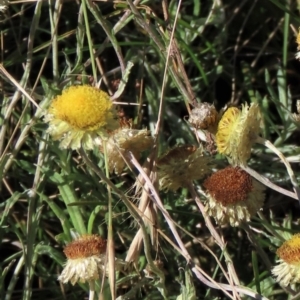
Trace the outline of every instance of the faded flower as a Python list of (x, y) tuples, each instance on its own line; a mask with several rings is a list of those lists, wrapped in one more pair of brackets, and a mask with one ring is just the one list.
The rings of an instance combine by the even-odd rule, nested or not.
[(162, 189), (175, 191), (181, 187), (187, 187), (192, 180), (197, 180), (201, 179), (205, 176), (211, 172), (211, 165), (212, 159), (204, 154), (202, 148), (197, 148), (196, 146), (180, 145), (182, 146), (177, 146), (169, 151), (158, 159), (157, 163), (160, 188)]
[(205, 208), (208, 214), (214, 218), (218, 224), (223, 225), (228, 223), (232, 226), (238, 226), (241, 222), (248, 221), (256, 212), (260, 210), (263, 205), (264, 199), (264, 186), (251, 177), (250, 175), (238, 167), (227, 167), (214, 173), (210, 177), (206, 179), (203, 185), (206, 190), (207, 196), (207, 202)]
[(227, 109), (219, 122), (216, 137), (216, 142), (219, 153), (226, 155), (230, 157), (233, 165), (245, 165), (247, 160), (250, 158), (252, 145), (255, 143), (260, 131), (261, 116), (258, 104), (251, 104), (249, 108), (248, 104), (247, 104), (243, 105), (241, 110), (235, 107), (231, 107)]

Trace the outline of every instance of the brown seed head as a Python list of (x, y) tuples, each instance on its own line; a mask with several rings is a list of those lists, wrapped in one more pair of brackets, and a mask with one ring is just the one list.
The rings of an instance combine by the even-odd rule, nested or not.
[(90, 257), (95, 255), (98, 256), (101, 254), (105, 253), (106, 249), (106, 240), (102, 239), (100, 236), (96, 235), (84, 235), (79, 238), (80, 239), (75, 240), (70, 243), (64, 248), (64, 252), (67, 258), (70, 259), (74, 259)]
[(204, 185), (209, 194), (213, 196), (216, 201), (221, 203), (224, 206), (237, 203), (241, 201), (246, 200), (248, 195), (251, 191), (253, 187), (252, 184), (252, 180), (250, 175), (238, 167), (228, 167), (218, 171), (213, 174), (207, 179), (205, 180)]

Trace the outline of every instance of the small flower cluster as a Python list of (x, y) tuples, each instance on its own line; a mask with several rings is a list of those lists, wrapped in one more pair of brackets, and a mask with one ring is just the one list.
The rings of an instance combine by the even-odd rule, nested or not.
[[(239, 226), (241, 222), (246, 222), (262, 208), (265, 196), (264, 193), (264, 186), (255, 180), (238, 166), (245, 165), (251, 154), (251, 148), (259, 135), (261, 119), (259, 108), (257, 104), (247, 105), (243, 105), (241, 110), (235, 107), (229, 107), (220, 118), (213, 105), (205, 103), (194, 108), (188, 121), (197, 129), (207, 130), (212, 133), (216, 130), (216, 144), (219, 153), (224, 154), (229, 157), (233, 166), (217, 171), (204, 181), (203, 187), (205, 188), (207, 199), (205, 209), (210, 216), (214, 217), (217, 223), (221, 225), (229, 224), (232, 226)], [(157, 164), (159, 181), (161, 189), (176, 191), (179, 187), (187, 187), (192, 181), (202, 179), (212, 172), (212, 160), (210, 156), (205, 155), (203, 149), (190, 146), (177, 146), (158, 159)]]
[[(167, 191), (177, 191), (180, 187), (189, 188), (194, 180), (203, 180), (203, 186), (206, 196), (205, 210), (208, 215), (214, 218), (217, 224), (224, 225), (238, 226), (244, 222), (248, 222), (263, 206), (265, 195), (265, 187), (249, 175), (243, 168), (251, 156), (251, 149), (253, 145), (259, 138), (262, 119), (258, 103), (243, 104), (241, 108), (230, 107), (218, 113), (213, 105), (203, 103), (196, 106), (191, 112), (188, 122), (198, 130), (208, 131), (219, 152), (228, 158), (230, 166), (213, 173), (213, 159), (207, 155), (202, 146), (186, 145), (178, 145), (159, 157), (156, 162), (158, 178), (160, 189)], [(129, 151), (138, 159), (142, 152), (152, 147), (154, 143), (149, 131), (145, 129), (141, 130), (132, 129), (130, 124), (125, 122), (122, 127), (118, 122), (117, 115), (110, 97), (104, 92), (90, 86), (72, 86), (65, 90), (53, 100), (45, 116), (45, 121), (49, 123), (48, 133), (56, 140), (60, 140), (60, 147), (74, 149), (83, 148), (87, 150), (94, 149), (96, 145), (107, 154), (109, 172), (120, 174), (129, 162), (128, 158)], [(106, 242), (96, 235), (84, 236), (68, 245), (64, 251), (68, 259), (65, 267), (58, 279), (64, 283), (88, 282), (98, 279), (106, 273), (105, 260)], [(279, 265), (273, 268), (272, 272), (279, 282), (286, 286), (292, 283), (300, 282), (300, 234), (287, 241), (278, 249), (277, 253), (280, 258)], [(297, 37), (298, 49), (300, 51), (300, 32)], [(299, 122), (299, 115), (294, 115), (294, 120)], [(300, 105), (297, 104), (298, 114), (300, 110)], [(295, 57), (300, 59), (299, 51)]]
[[(288, 239), (277, 249), (276, 253), (279, 258), (277, 262), (278, 264), (271, 269), (272, 273), (278, 283), (285, 287), (294, 284), (300, 283), (300, 233), (294, 235)], [(255, 135), (253, 133), (258, 134), (258, 125), (254, 123), (251, 123), (252, 128), (252, 132), (248, 140), (248, 144), (249, 150), (252, 145), (251, 143), (255, 140)], [(242, 155), (238, 155), (238, 150), (236, 150), (233, 161), (238, 162), (244, 163), (249, 156), (249, 152)], [(294, 121), (299, 124), (300, 120), (300, 100), (298, 100), (296, 104), (297, 112), (292, 115)], [(299, 31), (296, 38), (297, 48), (298, 51), (295, 56), (296, 59), (300, 60), (300, 31)], [(224, 147), (219, 149), (224, 152), (223, 153), (228, 154), (234, 152), (232, 147), (230, 151), (230, 145), (228, 148)], [(252, 116), (258, 116), (258, 111), (253, 111)], [(220, 137), (219, 133), (219, 144), (222, 145)], [(232, 111), (232, 115), (233, 114), (237, 113)], [(218, 140), (218, 133), (217, 138)], [(227, 153), (226, 152), (229, 149)]]
[[(254, 179), (247, 173), (240, 168), (246, 164), (251, 155), (251, 148), (259, 136), (261, 124), (261, 116), (258, 104), (252, 103), (251, 105), (243, 104), (241, 109), (234, 107), (225, 108), (218, 113), (213, 105), (205, 103), (198, 105), (192, 110), (189, 120), (190, 124), (197, 129), (205, 130), (214, 135), (215, 133), (215, 143), (219, 153), (227, 156), (232, 166), (227, 167), (214, 173), (204, 181), (203, 186), (205, 190), (207, 197), (205, 209), (210, 216), (214, 217), (217, 223), (221, 225), (229, 224), (232, 226), (239, 226), (241, 222), (246, 222), (262, 208), (264, 200), (264, 186)], [(195, 169), (198, 169), (198, 164), (195, 164)], [(171, 174), (177, 174), (174, 170)], [(185, 182), (181, 178), (180, 183)], [(176, 170), (181, 170), (178, 166)]]
[[(246, 165), (251, 155), (251, 148), (259, 139), (261, 123), (261, 116), (258, 104), (243, 104), (241, 110), (236, 107), (231, 107), (226, 110), (220, 119), (211, 117), (211, 111), (209, 114), (209, 119), (205, 119), (202, 114), (198, 112), (197, 107), (193, 110), (189, 122), (197, 129), (212, 131), (207, 128), (217, 127), (215, 138), (215, 142), (219, 153), (227, 156), (232, 166), (227, 167), (214, 173), (204, 181), (203, 186), (205, 190), (207, 197), (205, 208), (208, 215), (212, 216), (219, 225), (225, 225), (238, 226), (243, 222), (248, 222), (253, 215), (262, 208), (265, 196), (264, 193), (265, 188), (262, 184), (255, 180), (241, 168)], [(292, 284), (300, 283), (300, 234), (296, 234), (284, 243), (276, 252), (279, 258), (278, 263), (272, 270), (272, 273), (278, 282), (285, 287)], [(300, 123), (300, 101), (297, 101), (297, 114), (292, 115), (295, 122)], [(300, 60), (300, 31), (297, 37), (298, 49), (299, 51), (295, 57)], [(208, 127), (206, 120), (210, 122)]]

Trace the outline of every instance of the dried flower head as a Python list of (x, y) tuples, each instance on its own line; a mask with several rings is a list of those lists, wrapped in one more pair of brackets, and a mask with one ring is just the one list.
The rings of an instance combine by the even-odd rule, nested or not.
[(106, 270), (105, 264), (106, 248), (106, 240), (103, 240), (100, 236), (94, 235), (84, 235), (75, 240), (70, 243), (65, 247), (64, 252), (67, 258), (67, 262), (61, 274), (58, 278), (62, 283), (66, 283), (70, 281), (72, 285), (78, 282), (88, 282), (99, 279)]
[(93, 149), (98, 139), (106, 136), (108, 132), (117, 128), (118, 124), (116, 116), (114, 112), (112, 101), (110, 99), (108, 94), (93, 87), (85, 85), (81, 86), (72, 86), (62, 92), (62, 95), (57, 96), (52, 102), (45, 117), (45, 121), (49, 123), (48, 131), (54, 140), (61, 140), (60, 145), (61, 148), (79, 149), (81, 146), (86, 149)]
[(205, 103), (201, 103), (197, 104), (197, 106), (193, 108), (190, 114), (188, 121), (197, 129), (207, 130), (214, 133), (217, 124), (218, 118), (218, 113), (214, 105), (204, 102)]
[(218, 128), (216, 136), (216, 142), (219, 153), (226, 155), (230, 157), (233, 165), (244, 165), (249, 158), (250, 158), (252, 145), (254, 144), (260, 132), (261, 117), (258, 104), (251, 104), (249, 108), (248, 104), (243, 105), (241, 110), (235, 107), (229, 107), (222, 117), (218, 125)]
[(292, 238), (284, 242), (281, 247), (278, 248), (277, 252), (276, 252), (279, 258), (278, 262), (279, 264), (275, 266), (272, 270), (272, 274), (276, 277), (276, 281), (283, 285), (283, 286), (287, 286), (291, 284), (298, 283), (300, 282), (300, 234), (295, 234)]
[(182, 145), (174, 148), (159, 158), (157, 162), (159, 183), (161, 189), (177, 191), (176, 190), (181, 187), (186, 187), (191, 182), (202, 178), (206, 175), (211, 172), (211, 158), (204, 155), (202, 148), (198, 148), (194, 146)]
[(297, 100), (296, 104), (297, 112), (298, 113), (294, 113), (292, 116), (295, 122), (300, 123), (300, 100)]
[(137, 130), (128, 128), (123, 128), (114, 132), (110, 137), (107, 142), (107, 153), (108, 159), (109, 173), (115, 171), (116, 174), (120, 174), (126, 165), (124, 159), (129, 151), (138, 159), (140, 158), (140, 154), (144, 151), (150, 148), (153, 144), (153, 139), (150, 134), (150, 131), (145, 129), (141, 130)]
[(8, 8), (9, 1), (7, 0), (1, 0), (0, 3), (0, 12), (6, 12), (6, 11)]
[(205, 181), (203, 185), (206, 190), (207, 196), (207, 202), (205, 208), (207, 212), (210, 216), (213, 216), (218, 224), (223, 225), (228, 223), (232, 226), (237, 226), (244, 221), (249, 221), (252, 216), (263, 206), (264, 198), (264, 186), (255, 180), (247, 173), (238, 167), (228, 167), (218, 171), (213, 174), (207, 179)]
[(297, 47), (298, 52), (296, 53), (295, 58), (299, 60), (300, 58), (300, 29), (299, 31), (296, 38), (296, 42), (298, 46)]

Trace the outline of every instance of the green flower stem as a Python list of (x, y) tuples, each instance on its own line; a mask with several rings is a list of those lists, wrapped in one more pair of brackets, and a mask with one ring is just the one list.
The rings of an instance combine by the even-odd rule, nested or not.
[[(28, 212), (27, 217), (26, 240), (26, 245), (24, 253), (25, 257), (26, 283), (26, 292), (24, 298), (31, 299), (31, 291), (32, 281), (34, 273), (34, 269), (36, 261), (38, 256), (35, 250), (36, 240), (36, 235), (39, 229), (40, 220), (41, 216), (41, 210), (42, 202), (37, 196), (37, 189), (42, 190), (44, 184), (42, 178), (41, 166), (47, 161), (46, 154), (46, 143), (42, 140), (39, 145), (39, 153), (37, 162), (37, 166), (32, 187), (32, 188), (28, 193)], [(44, 133), (44, 138), (46, 135)]]
[(65, 213), (53, 200), (54, 199), (50, 199), (44, 195), (41, 195), (41, 199), (47, 203), (52, 211), (58, 219), (60, 222), (63, 229), (64, 234), (68, 237), (68, 240), (66, 241), (71, 242), (72, 240), (72, 238), (70, 234), (72, 227), (71, 223), (69, 222), (68, 218)]
[(119, 61), (120, 66), (122, 71), (122, 76), (124, 73), (125, 69), (125, 65), (124, 60), (121, 49), (115, 36), (111, 27), (111, 26), (105, 19), (102, 15), (101, 12), (97, 6), (90, 1), (84, 0), (83, 3), (87, 5), (88, 9), (90, 10), (96, 20), (100, 25), (102, 27), (113, 46)]
[(199, 209), (201, 212), (205, 221), (207, 227), (224, 254), (228, 269), (229, 270), (230, 278), (225, 274), (224, 274), (229, 282), (233, 281), (235, 285), (239, 285), (239, 279), (237, 275), (231, 258), (226, 248), (226, 246), (223, 240), (219, 234), (214, 227), (210, 219), (207, 215), (205, 211), (204, 207), (197, 194), (192, 184), (193, 183), (191, 183), (188, 188)]
[(62, 6), (61, 0), (56, 1), (55, 4), (53, 11), (52, 9), (52, 5), (50, 0), (48, 0), (49, 8), (49, 18), (51, 27), (52, 45), (52, 66), (54, 82), (57, 84), (59, 80), (59, 71), (58, 54), (59, 50), (58, 49), (58, 44), (57, 27), (58, 25), (61, 12)]
[(61, 172), (60, 174), (56, 172), (52, 175), (51, 174), (50, 178), (53, 182), (57, 184), (61, 196), (65, 204), (73, 225), (76, 231), (81, 235), (87, 233), (86, 227), (83, 218), (82, 213), (79, 207), (71, 204), (78, 202), (78, 200), (73, 187), (72, 182), (66, 179), (71, 172), (67, 162), (68, 160), (65, 155), (65, 151), (58, 151), (59, 160), (60, 162)]
[[(117, 34), (120, 30), (126, 26), (133, 18), (132, 14), (130, 10), (126, 10), (124, 14), (123, 15), (113, 27), (112, 32), (113, 35)], [(96, 51), (95, 53), (95, 57), (99, 56), (105, 49), (108, 45), (110, 41), (107, 37), (101, 45)], [(84, 67), (88, 67), (90, 64), (90, 59), (87, 59), (85, 63), (84, 62)], [(134, 3), (134, 5), (138, 5), (141, 1), (142, 0), (135, 0)], [(110, 72), (106, 73), (107, 74)]]
[(99, 205), (97, 205), (93, 211), (91, 213), (89, 217), (88, 224), (87, 232), (90, 234), (92, 234), (94, 226), (94, 222), (99, 213), (103, 208), (103, 206)]
[[(4, 136), (6, 131), (6, 123), (3, 124), (0, 129), (0, 151), (1, 155), (0, 160), (0, 173), (4, 179), (6, 174), (9, 170), (21, 148), (25, 142), (28, 137), (29, 133), (32, 128), (36, 123), (36, 122), (41, 116), (43, 112), (42, 110), (47, 104), (49, 99), (47, 98), (41, 103), (39, 107), (38, 106), (22, 86), (17, 84), (14, 78), (9, 77), (11, 81), (14, 85), (18, 86), (18, 88), (30, 101), (36, 105), (39, 109), (36, 110), (35, 114), (24, 128), (21, 133), (16, 142), (14, 146), (14, 151), (7, 155), (6, 148), (2, 153), (1, 148), (1, 139), (5, 140)], [(7, 108), (6, 113), (4, 118), (8, 120), (14, 108), (14, 104), (12, 100)], [(0, 72), (8, 76), (10, 75), (0, 63)], [(7, 156), (4, 160), (3, 158), (6, 154)]]
[(89, 300), (94, 300), (95, 292), (95, 283), (94, 281), (90, 281), (89, 284)]
[(78, 200), (75, 194), (74, 189), (71, 188), (70, 184), (66, 182), (60, 174), (56, 173), (55, 176), (58, 183), (58, 188), (65, 204), (69, 214), (72, 221), (72, 223), (77, 232), (81, 235), (86, 233), (86, 229), (80, 209), (78, 206), (72, 206), (73, 201), (74, 202), (78, 202)]
[(97, 74), (95, 60), (93, 45), (92, 39), (91, 36), (89, 23), (87, 11), (87, 3), (90, 1), (83, 0), (82, 3), (84, 18), (88, 43), (90, 55), (92, 66), (94, 81), (97, 82)]
[(5, 297), (4, 299), (6, 300), (10, 300), (13, 299), (13, 295), (15, 287), (21, 275), (25, 262), (25, 257), (24, 255), (20, 257), (20, 258), (16, 264), (14, 271), (8, 285), (7, 285)]

